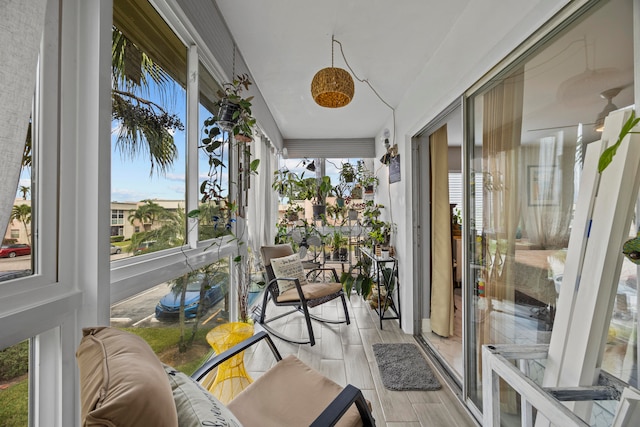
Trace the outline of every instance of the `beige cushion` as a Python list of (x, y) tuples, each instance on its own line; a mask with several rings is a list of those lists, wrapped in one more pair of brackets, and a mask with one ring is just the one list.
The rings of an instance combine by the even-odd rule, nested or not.
[[(306, 277), (302, 263), (298, 254), (294, 254), (284, 257), (271, 259), (271, 264), (275, 278), (297, 278), (302, 286), (306, 285), (307, 283)], [(295, 284), (293, 281), (283, 280), (277, 280), (278, 286), (280, 294), (292, 289), (295, 291)]]
[[(290, 427), (309, 426), (344, 388), (309, 367), (294, 356), (289, 355), (266, 372), (244, 390), (227, 405), (245, 427)], [(356, 407), (352, 405), (336, 426), (362, 426), (360, 415)]]
[[(302, 287), (303, 293), (307, 300), (324, 297), (340, 291), (342, 288), (342, 283), (337, 283), (311, 282)], [(296, 289), (294, 288), (280, 294), (277, 299), (280, 302), (296, 301), (300, 299)]]
[(83, 328), (83, 337), (76, 353), (80, 374), (81, 402), (81, 417), (83, 426), (115, 426), (119, 427), (140, 426), (149, 426), (178, 427), (176, 409), (171, 388), (162, 365), (148, 344), (142, 338), (130, 333), (109, 327)]
[(168, 365), (163, 365), (171, 386), (176, 407), (179, 427), (202, 426), (237, 427), (241, 426), (240, 423), (230, 410), (229, 410), (218, 400), (192, 378)]

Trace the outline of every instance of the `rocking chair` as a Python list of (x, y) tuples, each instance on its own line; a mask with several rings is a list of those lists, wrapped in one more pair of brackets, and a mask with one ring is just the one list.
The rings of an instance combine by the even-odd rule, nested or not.
[[(262, 246), (261, 251), (263, 261), (267, 274), (268, 281), (261, 306), (256, 309), (257, 321), (270, 333), (286, 341), (294, 343), (315, 345), (315, 339), (311, 319), (321, 322), (334, 324), (343, 323), (350, 324), (350, 320), (344, 292), (335, 269), (317, 267), (304, 274), (302, 262), (289, 244), (281, 244), (272, 246)], [(288, 337), (273, 329), (268, 323), (296, 312), (300, 312), (304, 315), (308, 332), (308, 340), (300, 340)], [(310, 314), (309, 308), (317, 306), (339, 297), (341, 298), (345, 316), (345, 320), (334, 320), (326, 319)], [(267, 307), (270, 300), (276, 306), (290, 306), (294, 309), (270, 318), (266, 317)], [(317, 277), (325, 271), (331, 274), (332, 282), (310, 282), (306, 283), (308, 278)], [(279, 275), (275, 272), (282, 269), (276, 268), (282, 262), (287, 262), (289, 268), (286, 269), (287, 273), (295, 271), (295, 277), (291, 274)]]

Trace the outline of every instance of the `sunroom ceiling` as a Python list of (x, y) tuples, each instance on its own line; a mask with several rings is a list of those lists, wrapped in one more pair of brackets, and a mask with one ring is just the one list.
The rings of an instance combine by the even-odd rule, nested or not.
[[(377, 135), (391, 116), (391, 109), (383, 103), (365, 83), (355, 81), (355, 95), (350, 104), (338, 109), (323, 108), (315, 104), (310, 93), (311, 80), (317, 71), (331, 65), (332, 35), (342, 43), (346, 59), (358, 78), (367, 80), (390, 107), (396, 107), (427, 62), (436, 51), (470, 0), (431, 1), (419, 0), (403, 0), (399, 2), (383, 0), (280, 0), (258, 1), (215, 0), (255, 80), (285, 139), (371, 138)], [(348, 69), (338, 45), (334, 44), (334, 66)]]
[[(493, 20), (497, 11), (486, 9), (479, 0), (215, 0), (242, 55), (285, 140), (371, 138), (379, 136), (391, 116), (391, 111), (366, 84), (355, 80), (355, 97), (348, 106), (331, 110), (315, 104), (310, 93), (311, 80), (317, 71), (331, 65), (332, 35), (342, 43), (346, 58), (358, 79), (367, 79), (388, 105), (397, 107), (437, 52), (446, 46), (460, 46), (449, 55), (466, 56), (468, 41), (504, 29), (486, 25), (487, 21), (504, 24), (505, 27), (516, 24), (518, 14), (509, 9), (511, 2), (499, 2), (503, 18), (515, 13), (515, 21)], [(594, 22), (588, 17), (562, 37), (555, 49), (546, 50), (526, 67), (538, 70), (528, 77), (524, 101), (523, 144), (531, 143), (568, 126), (585, 125), (584, 136), (587, 141), (600, 137), (592, 128), (597, 115), (607, 103), (599, 96), (602, 91), (615, 86), (623, 89), (614, 100), (620, 108), (633, 102), (633, 55), (620, 55), (620, 51), (629, 51), (619, 43), (631, 43), (633, 36), (628, 25), (614, 25), (625, 20), (632, 2), (604, 2), (602, 8), (612, 9), (598, 16), (609, 16), (611, 23)], [(579, 89), (568, 84), (585, 72), (585, 52), (589, 52), (589, 69), (599, 71), (603, 66), (616, 72), (604, 80), (602, 85), (589, 84)], [(337, 44), (334, 45), (334, 66), (347, 68)], [(558, 64), (552, 60), (559, 50), (576, 53)], [(424, 99), (427, 109), (433, 100)], [(452, 101), (459, 93), (451, 93)], [(451, 143), (460, 144), (461, 137)], [(543, 63), (544, 74), (538, 68)]]

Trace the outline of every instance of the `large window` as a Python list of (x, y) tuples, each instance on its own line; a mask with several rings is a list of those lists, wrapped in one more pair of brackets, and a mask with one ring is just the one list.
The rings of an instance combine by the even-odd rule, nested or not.
[(36, 190), (32, 176), (34, 170), (32, 166), (34, 161), (33, 152), (34, 136), (32, 130), (34, 123), (30, 123), (23, 142), (24, 148), (22, 162), (20, 166), (20, 177), (8, 224), (1, 229), (5, 230), (0, 247), (0, 282), (32, 274), (34, 265), (32, 251), (35, 250), (32, 225), (36, 223), (35, 213), (32, 209), (32, 201), (35, 197)]
[(131, 2), (114, 1), (114, 13), (112, 71), (112, 147), (111, 192), (112, 210), (117, 208), (117, 204), (126, 203), (132, 205), (123, 218), (131, 226), (111, 227), (111, 235), (124, 237), (119, 247), (124, 254), (136, 255), (182, 245), (186, 239), (185, 211), (186, 207), (185, 177), (186, 159), (186, 142), (185, 138), (187, 49), (151, 5), (145, 0)]
[[(562, 284), (564, 265), (582, 166), (582, 156), (586, 145), (600, 138), (599, 118), (609, 102), (623, 108), (633, 103), (633, 63), (632, 2), (628, 0), (611, 1), (589, 14), (491, 80), (468, 100), (471, 113), (470, 181), (482, 189), (470, 187), (469, 212), (481, 211), (467, 227), (469, 241), (476, 242), (469, 260), (471, 273), (466, 286), (471, 305), (468, 344), (471, 353), (467, 367), (470, 396), (481, 407), (481, 387), (480, 348), (484, 343), (548, 343), (553, 328), (558, 292)], [(632, 350), (631, 331), (635, 329), (636, 297), (635, 270), (631, 269), (621, 279), (618, 302), (612, 323), (612, 343), (605, 357), (605, 369), (614, 365), (616, 374), (637, 382), (637, 374), (623, 369), (625, 354)], [(519, 408), (515, 394), (504, 392), (502, 409), (507, 413), (517, 413)]]

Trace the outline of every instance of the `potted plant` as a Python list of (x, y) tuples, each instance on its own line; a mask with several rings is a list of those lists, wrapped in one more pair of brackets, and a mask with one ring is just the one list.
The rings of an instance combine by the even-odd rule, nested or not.
[(220, 99), (217, 103), (218, 111), (209, 120), (216, 124), (220, 129), (231, 133), (237, 141), (250, 142), (252, 139), (253, 128), (256, 123), (256, 119), (252, 116), (251, 103), (253, 96), (242, 98), (242, 91), (247, 90), (252, 83), (247, 74), (244, 74), (235, 76), (232, 82), (222, 83), (222, 89), (217, 92)]
[(351, 183), (355, 181), (356, 177), (356, 170), (352, 164), (348, 162), (342, 163), (339, 170), (339, 174), (340, 180), (346, 183)]
[(331, 194), (332, 188), (331, 181), (329, 176), (324, 176), (319, 178), (312, 177), (308, 178), (303, 178), (298, 182), (299, 188), (298, 196), (303, 199), (312, 201), (314, 218), (319, 218), (326, 213), (326, 205), (325, 198)]
[(301, 186), (301, 178), (294, 172), (285, 167), (275, 170), (272, 185), (273, 190), (277, 192), (282, 197), (286, 197), (292, 200), (294, 196)]
[[(199, 148), (207, 155), (210, 168), (207, 179), (200, 185), (201, 203), (215, 205), (218, 213), (214, 218), (215, 226), (223, 228), (228, 231), (226, 236), (214, 239), (208, 249), (225, 245), (235, 245), (235, 255), (233, 259), (233, 266), (236, 271), (234, 275), (238, 298), (238, 320), (245, 322), (250, 321), (248, 310), (248, 296), (251, 284), (252, 260), (251, 255), (244, 245), (246, 239), (244, 227), (240, 228), (236, 220), (237, 216), (242, 216), (248, 200), (246, 196), (248, 185), (238, 185), (234, 195), (227, 186), (229, 182), (248, 183), (249, 175), (257, 175), (260, 159), (251, 159), (251, 150), (246, 142), (250, 142), (256, 121), (251, 115), (251, 97), (243, 98), (239, 94), (251, 84), (246, 74), (237, 76), (232, 83), (223, 84), (223, 90), (219, 94), (221, 98), (218, 102), (219, 109), (217, 113), (205, 120), (203, 131), (204, 137)], [(232, 151), (238, 154), (238, 165), (248, 165), (248, 167), (239, 167), (234, 171), (229, 170), (229, 175), (224, 173), (227, 169), (225, 162)], [(198, 218), (204, 206), (188, 213), (188, 218)]]
[(350, 187), (345, 181), (340, 181), (337, 185), (333, 187), (331, 192), (336, 198), (336, 204), (340, 207), (344, 207), (345, 203), (345, 199), (350, 196)]
[(374, 280), (371, 274), (372, 268), (372, 259), (366, 256), (361, 256), (358, 262), (350, 267), (349, 270), (342, 273), (340, 279), (347, 296), (351, 295), (351, 292), (354, 291), (364, 299), (368, 299), (371, 294), (374, 287)]
[(356, 175), (358, 184), (363, 188), (365, 193), (373, 193), (376, 185), (379, 183), (378, 179), (373, 172), (366, 168), (366, 166), (363, 161), (359, 161), (357, 167), (357, 171)]
[(299, 214), (304, 211), (304, 208), (296, 203), (290, 203), (285, 211), (284, 215), (287, 220), (291, 222), (294, 222), (299, 220)]
[(348, 238), (339, 231), (335, 230), (331, 236), (331, 245), (333, 249), (332, 259), (336, 261), (346, 261), (348, 253), (347, 248), (343, 247), (348, 243)]

